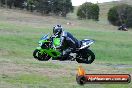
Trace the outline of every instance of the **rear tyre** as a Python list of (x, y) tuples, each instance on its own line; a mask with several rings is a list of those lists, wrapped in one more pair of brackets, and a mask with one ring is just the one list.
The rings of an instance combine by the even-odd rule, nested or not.
[(79, 54), (78, 58), (75, 60), (79, 63), (83, 63), (90, 64), (94, 61), (95, 57), (94, 53), (89, 49), (84, 49), (80, 51)]
[(34, 50), (33, 54), (34, 58), (40, 61), (48, 61), (51, 57), (47, 54), (41, 54), (39, 50), (37, 49), (35, 50)]

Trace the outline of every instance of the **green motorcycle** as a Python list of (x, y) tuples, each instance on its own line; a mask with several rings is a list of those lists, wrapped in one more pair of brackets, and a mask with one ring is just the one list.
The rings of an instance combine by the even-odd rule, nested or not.
[[(36, 48), (33, 53), (34, 58), (40, 61), (47, 61), (52, 58), (52, 60), (61, 60), (62, 56), (61, 55), (62, 51), (61, 53), (56, 47), (60, 45), (60, 38), (58, 38), (55, 36), (53, 37), (49, 37), (49, 34), (48, 34), (46, 35), (45, 35), (40, 39), (39, 43), (39, 47)], [(76, 51), (70, 53), (68, 57), (66, 57), (66, 60), (76, 61), (75, 60), (79, 63), (83, 63), (90, 64), (94, 61), (95, 57), (94, 53), (89, 49), (90, 45), (94, 43), (94, 41), (89, 39), (83, 39), (85, 40), (80, 41), (80, 45), (79, 45), (80, 47), (75, 50)]]

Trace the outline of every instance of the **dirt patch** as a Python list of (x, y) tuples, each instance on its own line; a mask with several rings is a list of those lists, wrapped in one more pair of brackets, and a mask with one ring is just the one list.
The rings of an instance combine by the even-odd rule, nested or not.
[(0, 88), (19, 88), (14, 85), (8, 83), (2, 82), (0, 82)]
[(9, 51), (1, 49), (0, 50), (0, 56), (5, 56), (9, 54)]
[(8, 62), (10, 63), (1, 63), (0, 66), (1, 67), (0, 72), (1, 75), (6, 74), (4, 75), (9, 75), (22, 74), (26, 74), (24, 73), (31, 74), (37, 74), (49, 76), (60, 76), (64, 75), (62, 76), (69, 75), (71, 74), (66, 70), (64, 69), (58, 69), (48, 68), (44, 68), (34, 67), (27, 65), (21, 65), (12, 63)]
[(126, 67), (131, 67), (127, 65), (115, 65), (115, 66), (111, 64), (112, 65), (103, 64), (99, 64), (95, 63), (91, 64), (78, 64), (77, 62), (65, 61), (51, 61), (51, 63), (56, 64), (62, 66), (60, 65), (64, 66), (63, 65), (65, 66), (61, 68), (55, 68), (45, 67), (41, 67), (33, 65), (31, 63), (29, 64), (17, 64), (13, 62), (8, 61), (10, 62), (8, 62), (4, 62), (0, 63), (0, 67), (1, 67), (0, 71), (0, 75), (8, 75), (23, 74), (36, 74), (48, 76), (52, 77), (67, 76), (75, 76), (77, 72), (77, 69), (79, 65), (82, 65), (83, 67), (86, 71), (86, 73), (91, 74), (105, 74), (109, 73), (114, 74), (112, 73), (117, 74), (123, 74), (121, 73), (128, 74), (126, 73), (131, 74), (132, 74), (132, 73), (128, 72), (130, 71), (123, 70), (117, 67), (119, 66)]
[[(1, 21), (6, 21), (6, 22), (15, 24), (20, 25), (29, 25), (33, 27), (41, 27), (45, 26), (54, 25), (58, 23), (60, 23), (64, 25), (67, 25), (68, 27), (67, 23), (69, 22), (74, 23), (74, 26), (80, 23), (81, 22), (76, 22), (77, 20), (76, 21), (66, 18), (67, 19), (62, 19), (62, 17), (48, 16), (44, 16), (31, 13), (23, 10), (11, 9), (0, 9), (1, 15), (0, 13), (0, 17)], [(68, 25), (71, 26), (73, 25)]]
[(116, 64), (118, 65), (113, 65), (113, 67), (118, 68), (132, 68), (132, 65), (122, 64)]
[(104, 64), (96, 64), (102, 66), (107, 66), (115, 68), (132, 68), (132, 65), (124, 64), (113, 64), (108, 63)]

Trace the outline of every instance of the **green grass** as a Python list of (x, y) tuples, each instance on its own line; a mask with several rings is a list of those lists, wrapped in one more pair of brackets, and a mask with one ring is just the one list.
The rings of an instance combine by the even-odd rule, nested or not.
[[(108, 62), (111, 61), (121, 62), (121, 63), (125, 61), (128, 62), (131, 60), (132, 56), (131, 57), (132, 47), (132, 40), (130, 39), (131, 35), (132, 34), (128, 32), (108, 31), (110, 32), (102, 31), (97, 31), (93, 29), (93, 30), (83, 28), (77, 29), (72, 28), (74, 29), (72, 30), (67, 30), (69, 31), (79, 39), (90, 38), (95, 40), (95, 44), (90, 48), (95, 52), (96, 56), (96, 60), (100, 61), (104, 61)], [(3, 30), (4, 34), (3, 32), (1, 36), (0, 34), (0, 41), (4, 41), (2, 42), (0, 42), (0, 48), (2, 52), (6, 52), (5, 56), (4, 54), (1, 56), (5, 57), (9, 57), (9, 56), (13, 57), (30, 58), (32, 57), (32, 53), (36, 46), (37, 46), (37, 42), (42, 35), (40, 32), (46, 33), (50, 32), (45, 28), (34, 28), (26, 26), (25, 27), (21, 26), (17, 26), (12, 24), (9, 25), (5, 23), (3, 25), (3, 22), (0, 26), (0, 29)], [(7, 33), (4, 31), (8, 31), (9, 33), (5, 34)], [(16, 33), (14, 33), (18, 31), (20, 32)], [(13, 31), (10, 30), (14, 29), (13, 30)], [(42, 29), (44, 30), (41, 30)], [(80, 31), (81, 30), (83, 31)], [(78, 32), (79, 31), (81, 32)]]
[(13, 77), (7, 77), (6, 79), (6, 77), (2, 79), (5, 80), (5, 81), (10, 83), (13, 84), (17, 83), (26, 84), (39, 84), (45, 82), (47, 83), (49, 80), (50, 82), (49, 77), (36, 75), (30, 75), (32, 74), (28, 75), (22, 75), (18, 76), (20, 75)]
[[(34, 62), (32, 55), (33, 50), (34, 50), (37, 45), (37, 42), (42, 35), (41, 32), (46, 33), (50, 31), (46, 29), (48, 28), (35, 28), (28, 26), (25, 25), (24, 27), (20, 25), (20, 26), (13, 24), (4, 23), (0, 23), (0, 28), (3, 32), (0, 36), (0, 52), (2, 52), (2, 54), (0, 54), (0, 62), (2, 63), (7, 61), (9, 63), (13, 63), (19, 65), (23, 65), (30, 66), (34, 68), (42, 68), (59, 69), (64, 68), (68, 69), (64, 66), (59, 64), (55, 64), (48, 62), (44, 64), (43, 62)], [(87, 28), (81, 28), (77, 29), (73, 27), (71, 30), (67, 30), (74, 34), (78, 39), (90, 38), (95, 40), (95, 44), (91, 46), (91, 48), (95, 54), (96, 58), (95, 62), (98, 63), (102, 63), (121, 64), (132, 64), (131, 60), (132, 56), (131, 54), (132, 50), (132, 42), (131, 37), (130, 39), (132, 33), (126, 32), (112, 31), (114, 30), (105, 31), (92, 29), (92, 31), (90, 28), (86, 29)], [(124, 84), (126, 85), (113, 84), (115, 85), (109, 84), (110, 85), (104, 84), (100, 85), (100, 84), (93, 85), (89, 84), (84, 86), (79, 86), (75, 81), (75, 76), (69, 76), (71, 77), (63, 76), (54, 78), (50, 77), (49, 78), (46, 74), (40, 75), (32, 73), (33, 74), (25, 74), (21, 73), (14, 76), (10, 76), (1, 77), (2, 82), (4, 82), (8, 84), (13, 85), (16, 87), (26, 87), (24, 86), (31, 88), (52, 88), (56, 87), (60, 88), (64, 87), (65, 88), (85, 88), (89, 87), (106, 88), (118, 88), (118, 87), (123, 88), (127, 88), (131, 85)]]
[[(94, 39), (95, 43), (92, 45), (90, 49), (95, 53), (96, 57), (96, 58), (93, 64), (89, 65), (82, 64), (85, 69), (86, 67), (87, 72), (98, 73), (104, 72), (106, 73), (107, 71), (112, 73), (116, 70), (117, 73), (130, 73), (131, 75), (131, 68), (121, 69), (103, 65), (106, 64), (116, 65), (119, 64), (132, 64), (132, 54), (131, 56), (132, 48), (132, 41), (131, 37), (132, 33), (131, 29), (127, 32), (121, 31), (117, 31), (117, 27), (115, 27), (109, 24), (106, 20), (105, 14), (103, 14), (101, 19), (99, 22), (95, 22), (91, 20), (90, 21), (86, 20), (77, 20), (75, 16), (75, 14), (69, 14), (69, 18), (63, 19), (61, 18), (56, 18), (46, 17), (46, 19), (45, 20), (42, 16), (42, 22), (36, 21), (39, 23), (37, 24), (33, 24), (30, 21), (28, 25), (24, 24), (20, 24), (16, 22), (3, 19), (0, 22), (0, 67), (1, 65), (0, 74), (0, 88), (130, 88), (132, 87), (132, 83), (128, 84), (90, 84), (83, 86), (78, 85), (75, 78), (76, 70), (80, 64), (75, 63), (55, 62), (40, 62), (34, 59), (32, 55), (33, 50), (38, 46), (38, 41), (43, 34), (50, 33), (52, 33), (52, 26), (57, 23), (55, 22), (56, 20), (59, 24), (59, 22), (63, 24), (67, 31), (71, 32), (72, 34), (80, 40), (87, 38)], [(73, 27), (65, 24), (65, 23), (70, 21), (74, 23)], [(108, 6), (106, 4), (106, 9), (104, 8), (101, 13), (104, 11), (108, 10), (108, 8), (112, 6), (109, 3)], [(30, 15), (34, 17), (35, 20), (41, 20), (32, 15)], [(17, 19), (21, 19), (22, 18), (16, 17)], [(46, 73), (43, 73), (47, 71), (50, 74)], [(97, 64), (99, 64), (104, 64), (101, 66)], [(3, 16), (6, 18), (6, 15)], [(71, 20), (70, 17), (71, 17), (73, 18)], [(25, 17), (20, 16), (23, 18)], [(27, 20), (23, 21), (26, 22)], [(51, 76), (48, 75), (51, 74)], [(49, 21), (47, 20), (50, 19)], [(104, 71), (101, 70), (103, 69)]]
[(120, 88), (118, 87), (123, 88), (131, 88), (131, 84), (113, 84), (115, 85), (111, 84), (89, 84), (82, 86), (79, 85), (74, 82), (76, 81), (74, 77), (62, 77), (54, 78), (46, 76), (38, 75), (24, 74), (22, 75), (18, 75), (14, 77), (9, 77), (4, 75), (2, 79), (3, 80), (7, 83), (10, 84), (17, 86), (15, 87), (25, 86), (29, 88), (53, 88), (57, 87), (58, 88), (63, 88), (61, 87), (66, 88), (90, 88), (88, 87), (93, 88), (93, 87), (96, 88)]

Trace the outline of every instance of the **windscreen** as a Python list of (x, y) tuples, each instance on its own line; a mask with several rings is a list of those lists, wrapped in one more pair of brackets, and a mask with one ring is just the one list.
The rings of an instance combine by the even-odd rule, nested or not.
[(49, 34), (44, 35), (41, 39), (42, 40), (47, 40), (49, 38)]

